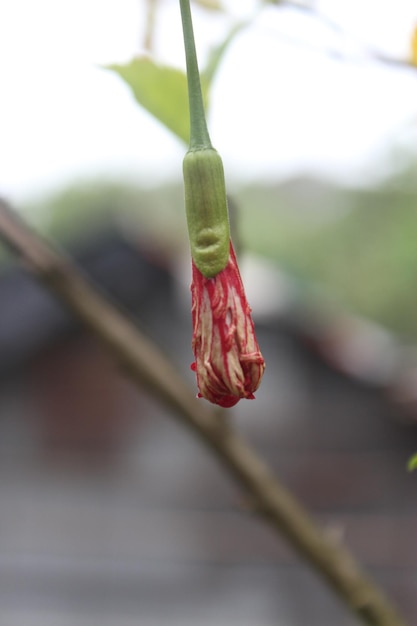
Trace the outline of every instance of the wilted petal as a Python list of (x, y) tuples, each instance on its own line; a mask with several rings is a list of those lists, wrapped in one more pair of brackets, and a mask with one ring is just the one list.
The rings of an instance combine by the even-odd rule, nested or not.
[(193, 262), (193, 275), (191, 288), (192, 298), (193, 340), (192, 345), (195, 357), (193, 368), (196, 372), (199, 396), (223, 407), (232, 407), (242, 398), (253, 399), (253, 394), (259, 386), (265, 367), (265, 363), (257, 343), (250, 308), (248, 304), (232, 244), (230, 244), (230, 254), (227, 266), (213, 278), (205, 278)]

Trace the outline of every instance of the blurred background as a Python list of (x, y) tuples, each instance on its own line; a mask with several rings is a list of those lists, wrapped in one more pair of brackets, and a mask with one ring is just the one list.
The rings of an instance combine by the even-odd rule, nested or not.
[[(417, 620), (417, 481), (406, 465), (417, 446), (417, 329), (416, 320), (417, 238), (416, 129), (417, 125), (416, 4), (412, 0), (276, 2), (198, 0), (192, 4), (212, 141), (224, 159), (234, 235), (267, 369), (255, 403), (242, 402), (231, 413), (238, 428), (328, 531), (345, 543), (396, 602), (412, 624)], [(331, 625), (352, 626), (356, 623), (311, 570), (250, 513), (247, 501), (190, 433), (183, 431), (146, 389), (138, 391), (73, 317), (0, 248), (0, 622), (6, 626), (129, 625)], [(194, 387), (191, 363), (190, 269), (184, 217), (181, 163), (186, 148), (187, 118), (181, 24), (176, 0), (4, 1), (0, 7), (1, 152), (0, 192), (30, 223), (70, 254), (86, 274), (166, 352)]]

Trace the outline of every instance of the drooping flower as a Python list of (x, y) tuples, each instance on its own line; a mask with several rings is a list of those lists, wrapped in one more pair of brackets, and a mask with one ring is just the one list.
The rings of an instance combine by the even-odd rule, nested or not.
[(254, 393), (259, 386), (265, 367), (265, 363), (257, 342), (250, 308), (248, 304), (232, 244), (230, 243), (229, 259), (225, 268), (212, 278), (206, 278), (192, 261), (192, 306), (193, 338), (192, 345), (195, 357), (192, 367), (196, 372), (199, 396), (223, 407), (233, 407), (241, 398), (254, 399)]
[(224, 173), (221, 157), (212, 146), (207, 126), (196, 53), (189, 0), (180, 0), (186, 61), (190, 116), (190, 147), (184, 158), (183, 167), (186, 213), (192, 260), (192, 290), (193, 348), (195, 360), (192, 366), (196, 373), (199, 396), (223, 407), (233, 407), (241, 398), (253, 399), (264, 372), (265, 364), (256, 340), (254, 326), (230, 237), (227, 200)]

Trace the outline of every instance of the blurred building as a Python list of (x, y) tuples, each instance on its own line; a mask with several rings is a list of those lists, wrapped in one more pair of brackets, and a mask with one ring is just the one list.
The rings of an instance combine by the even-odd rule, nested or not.
[[(99, 345), (78, 324), (74, 318), (22, 269), (8, 268), (0, 278), (0, 623), (5, 626), (66, 625), (225, 626), (299, 626), (353, 626), (356, 622), (319, 579), (288, 546), (252, 515), (247, 500), (190, 432), (185, 432), (146, 390), (136, 390)], [(255, 402), (242, 402), (233, 414), (237, 426), (329, 533), (343, 540), (394, 600), (411, 623), (417, 622), (417, 477), (406, 472), (407, 461), (417, 446), (416, 426), (379, 386), (348, 374), (339, 352), (320, 336), (278, 311), (258, 320), (259, 340), (269, 368)], [(114, 231), (106, 231), (72, 252), (85, 272), (171, 356), (193, 385), (193, 374), (189, 371), (191, 323), (176, 300), (176, 282), (162, 258), (150, 256)]]

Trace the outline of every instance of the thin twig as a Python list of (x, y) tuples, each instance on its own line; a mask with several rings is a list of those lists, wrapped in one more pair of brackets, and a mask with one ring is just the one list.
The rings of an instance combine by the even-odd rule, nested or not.
[[(356, 43), (356, 44), (362, 51), (365, 57), (376, 63), (416, 71), (417, 68), (411, 59), (398, 58), (386, 55), (375, 48), (344, 28), (340, 23), (334, 20), (316, 8), (314, 5), (292, 0), (265, 0), (265, 3), (275, 5), (278, 9), (285, 8), (305, 14), (316, 20), (341, 37), (348, 38)], [(282, 32), (280, 36), (292, 44), (305, 47), (311, 50), (319, 51), (336, 60), (349, 59), (339, 51), (327, 48), (323, 50), (309, 44), (301, 38), (290, 36)]]
[(244, 488), (255, 506), (254, 510), (262, 516), (278, 534), (283, 534), (296, 550), (327, 581), (362, 622), (371, 626), (407, 626), (387, 598), (363, 572), (348, 551), (318, 528), (303, 508), (281, 484), (257, 455), (216, 411), (210, 410), (205, 402), (197, 400), (174, 367), (137, 328), (91, 286), (76, 267), (30, 229), (4, 202), (0, 200), (0, 238), (21, 257), (29, 269), (85, 323), (88, 327), (104, 344), (137, 385), (147, 385), (171, 409), (182, 423), (193, 430), (198, 436), (215, 454), (227, 470)]
[(143, 39), (143, 48), (146, 52), (150, 54), (153, 52), (154, 44), (154, 38), (156, 18), (157, 6), (158, 0), (147, 0), (146, 5), (146, 16), (145, 29)]

